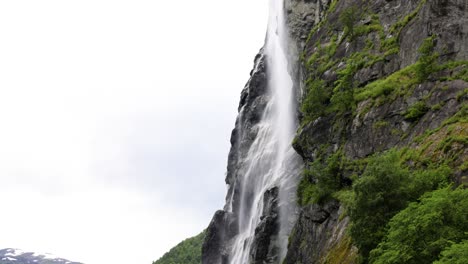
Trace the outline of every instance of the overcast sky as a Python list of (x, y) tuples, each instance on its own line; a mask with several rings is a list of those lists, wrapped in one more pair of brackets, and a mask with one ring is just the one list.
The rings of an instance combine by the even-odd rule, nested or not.
[(49, 252), (62, 257), (91, 264), (149, 264), (183, 239), (197, 234), (207, 226), (215, 210), (222, 207), (226, 190), (224, 180), (230, 133), (234, 125), (240, 92), (248, 78), (255, 54), (263, 44), (267, 20), (267, 0), (180, 0), (176, 1), (146, 0), (74, 0), (17, 0), (0, 2), (0, 243), (0, 248), (13, 247), (28, 251)]

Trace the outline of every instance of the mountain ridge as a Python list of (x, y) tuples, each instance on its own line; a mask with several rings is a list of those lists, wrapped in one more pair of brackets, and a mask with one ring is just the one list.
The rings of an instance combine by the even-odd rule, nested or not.
[(32, 252), (26, 252), (18, 249), (10, 248), (6, 248), (4, 249), (0, 249), (0, 264), (84, 264), (79, 262), (70, 261), (66, 259), (60, 258), (48, 253), (41, 254)]

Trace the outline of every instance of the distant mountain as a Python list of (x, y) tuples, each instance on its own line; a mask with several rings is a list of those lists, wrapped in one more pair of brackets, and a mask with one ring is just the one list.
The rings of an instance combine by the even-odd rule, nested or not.
[(0, 250), (0, 264), (82, 264), (84, 263), (75, 262), (60, 258), (47, 253), (45, 254), (41, 254), (30, 252), (25, 252), (18, 249), (7, 248)]

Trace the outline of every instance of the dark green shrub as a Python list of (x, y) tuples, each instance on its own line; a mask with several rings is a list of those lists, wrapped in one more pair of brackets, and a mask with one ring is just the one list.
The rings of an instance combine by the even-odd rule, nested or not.
[(442, 257), (437, 261), (433, 263), (436, 264), (464, 264), (468, 263), (468, 241), (466, 240), (462, 242), (457, 244), (454, 244), (448, 248), (441, 252)]
[(332, 104), (332, 109), (340, 114), (353, 109), (355, 107), (354, 94), (354, 75), (358, 69), (358, 65), (357, 65), (350, 59), (344, 69), (338, 72), (339, 79), (335, 82), (335, 87), (333, 90), (333, 94), (330, 100)]
[(418, 102), (410, 106), (404, 115), (405, 119), (413, 121), (417, 120), (425, 114), (429, 109), (425, 103), (421, 101)]
[[(412, 203), (404, 210), (393, 217), (389, 223), (389, 228), (384, 241), (374, 250), (370, 253), (370, 263), (381, 264), (410, 264), (431, 263), (439, 258), (442, 251), (453, 244), (468, 239), (468, 190), (459, 188), (453, 191), (451, 187), (447, 187), (430, 193), (424, 196), (420, 203)], [(461, 249), (457, 246), (448, 251), (443, 259), (453, 255)], [(460, 245), (460, 247), (466, 248), (466, 245)]]
[(356, 6), (353, 6), (346, 9), (341, 13), (339, 18), (341, 23), (343, 24), (345, 35), (349, 37), (352, 40), (354, 37), (354, 30), (355, 24), (359, 18), (358, 14), (358, 10)]
[(417, 200), (425, 192), (430, 191), (447, 186), (448, 182), (448, 178), (452, 172), (450, 168), (446, 166), (434, 167), (428, 167), (424, 169), (411, 171), (402, 164), (401, 152), (393, 150), (387, 152), (371, 158), (368, 165), (360, 179), (357, 180), (353, 186), (355, 200), (349, 211), (352, 222), (350, 233), (364, 260), (368, 258), (369, 252), (377, 246), (384, 237), (387, 231), (386, 226), (389, 220), (396, 214), (407, 206), (409, 202)]
[(437, 68), (436, 62), (438, 57), (438, 54), (434, 52), (435, 35), (424, 40), (418, 51), (419, 51), (420, 56), (416, 65), (416, 72), (418, 80), (421, 82), (425, 81), (431, 73), (433, 73)]
[(346, 160), (342, 152), (340, 150), (329, 157), (323, 164), (320, 159), (308, 164), (307, 168), (304, 171), (303, 177), (298, 187), (298, 202), (301, 206), (311, 203), (315, 203), (322, 204), (332, 198), (334, 193), (343, 187), (342, 175), (343, 167), (345, 166)]
[(353, 187), (355, 194), (355, 204), (350, 210), (350, 216), (352, 221), (352, 225), (350, 231), (352, 237), (359, 249), (362, 256), (366, 259), (370, 251), (378, 244), (385, 234), (385, 226), (389, 219), (406, 206), (410, 195), (407, 187), (410, 183), (410, 175), (408, 170), (401, 167), (399, 163), (399, 158), (398, 153), (394, 151), (390, 151), (384, 155), (375, 157), (370, 160), (369, 164), (361, 178), (357, 180)]
[(321, 80), (310, 80), (307, 84), (307, 94), (304, 100), (301, 105), (301, 110), (305, 117), (310, 121), (311, 121), (325, 113), (326, 106), (329, 104), (330, 96), (330, 92)]

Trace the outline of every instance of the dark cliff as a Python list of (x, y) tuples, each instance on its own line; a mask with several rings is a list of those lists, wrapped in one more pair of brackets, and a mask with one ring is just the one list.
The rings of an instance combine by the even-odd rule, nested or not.
[[(286, 263), (353, 263), (366, 260), (370, 249), (360, 248), (352, 238), (357, 236), (350, 227), (356, 201), (342, 194), (356, 195), (352, 185), (363, 174), (370, 157), (384, 153), (388, 150), (400, 151), (399, 158), (406, 161), (409, 170), (424, 170), (428, 167), (449, 166), (452, 170), (448, 177), (457, 184), (462, 184), (466, 179), (466, 139), (468, 128), (466, 121), (466, 104), (468, 44), (468, 1), (405, 1), (391, 0), (363, 1), (291, 1), (287, 3), (290, 19), (291, 31), (298, 47), (302, 52), (300, 69), (303, 87), (301, 110), (301, 126), (298, 131), (294, 147), (308, 165), (298, 193), (298, 199), (302, 206), (299, 218), (291, 236)], [(325, 177), (333, 177), (332, 184), (326, 184), (317, 174), (317, 168), (325, 170), (331, 167), (333, 158), (340, 163)], [(358, 247), (364, 257), (358, 257)], [(378, 212), (368, 211), (369, 216)], [(413, 152), (411, 156), (402, 151)], [(401, 259), (399, 263), (410, 263)], [(313, 191), (314, 187), (323, 191)]]
[[(265, 59), (262, 49), (255, 59), (254, 68), (251, 72), (251, 76), (242, 92), (239, 107), (239, 114), (237, 118), (235, 128), (232, 132), (231, 139), (231, 148), (228, 159), (226, 182), (229, 187), (226, 201), (232, 196), (232, 204), (227, 204), (225, 209), (216, 212), (208, 228), (202, 252), (202, 263), (227, 263), (228, 251), (226, 245), (237, 233), (238, 220), (235, 214), (228, 212), (231, 211), (238, 211), (240, 200), (239, 195), (241, 186), (236, 181), (239, 170), (239, 165), (245, 157), (256, 136), (255, 126), (260, 120), (268, 101), (267, 88), (267, 75)], [(232, 207), (230, 211), (227, 207)], [(272, 221), (273, 225), (276, 222)], [(277, 220), (275, 215), (273, 217)]]
[[(441, 190), (463, 190), (461, 196), (466, 195), (468, 161), (467, 138), (468, 131), (466, 102), (468, 86), (468, 2), (463, 0), (284, 0), (290, 37), (288, 48), (290, 73), (297, 81), (295, 85), (299, 102), (298, 117), (300, 124), (293, 145), (306, 164), (297, 194), (298, 216), (289, 239), (288, 251), (284, 263), (355, 263), (364, 262), (381, 263), (382, 256), (386, 256), (388, 263), (429, 263), (439, 258), (451, 244), (458, 244), (467, 239), (467, 214), (463, 213), (458, 224), (453, 224), (452, 236), (439, 235), (445, 242), (427, 240), (427, 244), (436, 244), (429, 253), (392, 252), (394, 259), (389, 257), (395, 223), (400, 219), (409, 205), (417, 212), (419, 207), (430, 203), (429, 195), (437, 196)], [(228, 197), (237, 197), (239, 190), (236, 181), (239, 166), (256, 135), (255, 126), (269, 98), (266, 92), (266, 67), (262, 51), (259, 52), (249, 81), (242, 92), (236, 127), (232, 134), (226, 182), (229, 186)], [(237, 218), (224, 210), (217, 212), (208, 228), (202, 255), (203, 263), (210, 264), (227, 263), (226, 243), (236, 234)], [(265, 199), (271, 210), (265, 213), (263, 226), (256, 235), (256, 246), (252, 256), (253, 263), (279, 263), (274, 245), (278, 219), (276, 199), (277, 191), (271, 189)], [(440, 212), (444, 219), (436, 229), (452, 227), (449, 214)], [(238, 199), (234, 198), (229, 206), (236, 209)], [(416, 248), (415, 242), (410, 245), (403, 241), (402, 245)], [(390, 164), (382, 169), (381, 164)]]

